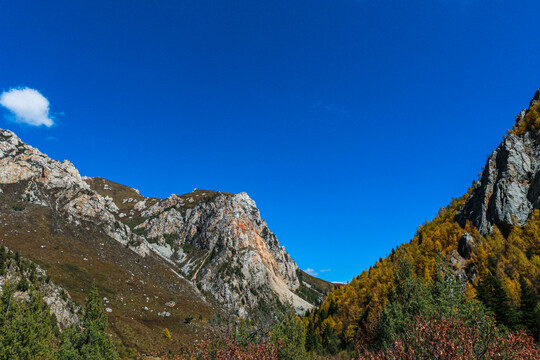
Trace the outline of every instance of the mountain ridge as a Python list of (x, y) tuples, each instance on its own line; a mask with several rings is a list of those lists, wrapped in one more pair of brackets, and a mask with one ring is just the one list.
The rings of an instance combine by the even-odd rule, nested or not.
[[(145, 197), (134, 189), (100, 178), (82, 177), (71, 162), (53, 160), (35, 148), (24, 143), (10, 130), (0, 130), (0, 202), (1, 214), (0, 239), (5, 245), (36, 262), (77, 301), (83, 301), (91, 284), (95, 283), (108, 300), (110, 329), (116, 340), (126, 346), (148, 351), (178, 348), (187, 339), (197, 338), (209, 325), (209, 321), (219, 313), (249, 318), (262, 311), (273, 311), (272, 303), (290, 301), (301, 314), (320, 301), (333, 285), (305, 276), (300, 279), (301, 271), (267, 226), (253, 200), (246, 193), (232, 194), (198, 189), (183, 195), (173, 194), (164, 199)], [(165, 342), (160, 338), (163, 327), (168, 327), (177, 341)]]

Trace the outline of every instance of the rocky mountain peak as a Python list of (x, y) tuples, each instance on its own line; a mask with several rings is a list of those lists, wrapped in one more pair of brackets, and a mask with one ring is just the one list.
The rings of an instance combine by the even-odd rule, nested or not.
[(521, 112), (518, 116), (518, 121), (514, 127), (489, 157), (482, 173), (481, 179), (476, 183), (470, 195), (462, 209), (456, 216), (457, 221), (464, 227), (466, 221), (470, 221), (484, 235), (490, 233), (494, 224), (503, 229), (509, 226), (523, 226), (535, 208), (540, 208), (540, 147), (538, 121), (540, 117), (539, 111), (540, 88), (531, 100), (529, 109)]
[(72, 163), (67, 160), (60, 162), (51, 159), (35, 148), (22, 142), (20, 138), (10, 131), (0, 129), (0, 183), (14, 183), (27, 180), (32, 178), (43, 184), (48, 188), (63, 188), (76, 186), (85, 189), (89, 189), (88, 185), (83, 181), (77, 170)]

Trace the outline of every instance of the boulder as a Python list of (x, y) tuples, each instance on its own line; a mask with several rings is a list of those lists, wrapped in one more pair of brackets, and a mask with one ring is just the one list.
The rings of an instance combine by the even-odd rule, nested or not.
[(458, 252), (461, 257), (465, 259), (470, 259), (472, 254), (473, 249), (476, 247), (476, 244), (473, 237), (468, 233), (465, 233), (460, 239), (458, 245)]

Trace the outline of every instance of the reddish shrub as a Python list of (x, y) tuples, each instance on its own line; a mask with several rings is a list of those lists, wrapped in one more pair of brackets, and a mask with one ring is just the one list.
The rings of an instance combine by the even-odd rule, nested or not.
[(389, 348), (381, 350), (372, 350), (368, 348), (369, 338), (362, 338), (357, 342), (358, 360), (365, 360), (449, 360), (510, 359), (521, 360), (540, 359), (540, 350), (532, 337), (524, 332), (518, 332), (506, 334), (498, 330), (493, 323), (487, 328), (466, 325), (463, 319), (456, 318), (450, 319), (428, 319), (424, 317), (417, 317), (409, 329), (394, 342)]

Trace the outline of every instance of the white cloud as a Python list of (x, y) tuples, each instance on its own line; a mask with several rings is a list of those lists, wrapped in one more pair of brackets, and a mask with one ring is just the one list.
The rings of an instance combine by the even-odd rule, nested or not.
[(0, 95), (0, 104), (11, 112), (7, 117), (12, 120), (34, 126), (39, 126), (43, 125), (48, 127), (52, 126), (54, 122), (49, 113), (49, 101), (40, 93), (36, 90), (26, 87), (24, 88), (16, 88), (5, 91)]
[(331, 269), (325, 269), (317, 270), (310, 268), (308, 268), (303, 271), (312, 276), (316, 276), (320, 274), (318, 273), (326, 273), (331, 271)]

